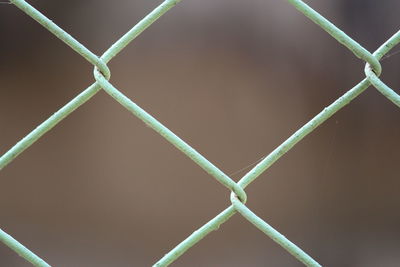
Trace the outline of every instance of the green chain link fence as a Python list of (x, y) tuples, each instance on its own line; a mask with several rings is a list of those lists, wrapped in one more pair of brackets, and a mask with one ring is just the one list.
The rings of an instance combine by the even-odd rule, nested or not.
[[(327, 32), (339, 42), (352, 51), (354, 55), (366, 62), (365, 71), (366, 78), (360, 82), (324, 109), (274, 150), (237, 182), (233, 180), (157, 120), (123, 94), (109, 82), (111, 73), (106, 64), (148, 27), (181, 0), (166, 0), (139, 22), (108, 49), (101, 57), (97, 56), (24, 0), (10, 0), (10, 2), (19, 8), (68, 45), (93, 65), (95, 82), (68, 103), (21, 140), (0, 158), (0, 171), (26, 149), (76, 109), (102, 89), (118, 102), (195, 162), (214, 178), (230, 190), (232, 205), (193, 233), (165, 255), (152, 266), (168, 266), (176, 260), (190, 248), (229, 219), (236, 213), (240, 214), (255, 226), (281, 246), (306, 266), (321, 266), (318, 262), (255, 214), (245, 205), (247, 197), (244, 189), (301, 140), (338, 111), (372, 85), (386, 97), (400, 108), (400, 96), (379, 79), (382, 69), (379, 60), (400, 42), (400, 31), (396, 33), (373, 53), (371, 53), (302, 1), (298, 0), (288, 0), (288, 2)], [(51, 266), (42, 259), (5, 232), (0, 229), (0, 240), (25, 259), (36, 266)]]

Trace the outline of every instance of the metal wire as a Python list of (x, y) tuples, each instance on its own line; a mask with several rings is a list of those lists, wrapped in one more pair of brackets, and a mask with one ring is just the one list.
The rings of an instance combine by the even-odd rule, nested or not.
[[(100, 57), (97, 56), (49, 19), (29, 4), (23, 0), (11, 0), (9, 1), (23, 11), (60, 39), (94, 66), (94, 76), (95, 82), (83, 91), (17, 143), (0, 158), (0, 171), (20, 154), (80, 106), (102, 89), (134, 115), (144, 122), (195, 162), (215, 179), (231, 191), (231, 205), (180, 243), (152, 266), (168, 266), (203, 238), (219, 227), (237, 212), (259, 229), (306, 266), (321, 266), (318, 262), (259, 217), (245, 205), (247, 198), (244, 189), (294, 146), (316, 128), (372, 85), (386, 97), (400, 108), (400, 96), (383, 82), (379, 79), (382, 69), (379, 60), (400, 42), (400, 31), (395, 34), (373, 53), (371, 53), (325, 18), (301, 0), (288, 0), (288, 2), (346, 47), (356, 56), (366, 62), (365, 69), (366, 78), (329, 105), (264, 158), (246, 174), (237, 183), (156, 119), (123, 94), (109, 82), (111, 74), (107, 63), (121, 51), (142, 32), (181, 0), (166, 0), (145, 17), (118, 40)], [(0, 241), (6, 245), (35, 266), (51, 266), (5, 232), (0, 229)]]

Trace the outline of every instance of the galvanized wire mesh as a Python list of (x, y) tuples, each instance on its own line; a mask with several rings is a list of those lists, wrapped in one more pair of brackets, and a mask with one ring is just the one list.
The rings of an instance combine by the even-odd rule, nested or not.
[[(140, 21), (99, 57), (92, 52), (24, 0), (10, 0), (10, 2), (22, 10), (78, 53), (94, 66), (94, 76), (95, 82), (41, 124), (15, 145), (0, 158), (0, 171), (20, 154), (80, 106), (101, 90), (105, 90), (109, 95), (195, 162), (214, 178), (231, 191), (231, 205), (203, 226), (194, 232), (159, 260), (154, 266), (168, 266), (176, 260), (190, 248), (237, 213), (241, 215), (304, 264), (308, 266), (321, 266), (318, 262), (259, 217), (245, 205), (247, 197), (244, 189), (301, 140), (334, 114), (372, 85), (375, 88), (396, 105), (400, 108), (400, 96), (379, 79), (382, 69), (379, 60), (400, 42), (400, 31), (396, 33), (383, 44), (372, 54), (301, 0), (288, 0), (288, 2), (346, 47), (356, 56), (366, 62), (365, 69), (365, 78), (330, 105), (326, 107), (318, 114), (275, 149), (237, 182), (232, 179), (157, 120), (127, 97), (109, 82), (111, 72), (106, 64), (148, 27), (170, 9), (176, 5), (181, 0), (166, 0)], [(5, 232), (0, 229), (0, 240), (17, 253), (35, 266), (51, 266), (42, 259)]]

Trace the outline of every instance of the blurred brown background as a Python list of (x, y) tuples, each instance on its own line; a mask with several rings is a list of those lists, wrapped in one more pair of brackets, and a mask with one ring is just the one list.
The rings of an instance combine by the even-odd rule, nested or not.
[[(232, 173), (266, 155), (315, 115), (363, 78), (364, 63), (285, 1), (184, 0), (148, 29), (108, 64), (112, 72), (111, 82), (134, 101), (157, 118), (225, 172)], [(150, 266), (189, 235), (229, 205), (229, 192), (184, 155), (101, 91), (1, 171), (0, 202), (0, 227), (54, 266)], [(301, 142), (246, 189), (251, 209), (325, 266), (400, 266), (400, 204), (398, 163), (400, 123), (400, 110), (371, 87)], [(3, 4), (0, 8), (0, 154), (4, 153), (20, 139), (93, 82), (92, 66), (15, 6)], [(146, 14), (158, 5), (159, 1), (53, 1), (31, 0), (32, 4), (94, 52), (99, 55)], [(302, 266), (295, 259), (244, 219), (237, 215), (192, 248), (171, 266)], [(400, 3), (395, 0), (356, 0), (314, 1), (308, 3), (372, 52), (400, 28), (398, 13)], [(399, 85), (400, 54), (384, 59), (382, 79), (395, 90)], [(0, 244), (0, 266), (30, 266), (5, 246)], [(245, 172), (233, 176), (237, 181)]]

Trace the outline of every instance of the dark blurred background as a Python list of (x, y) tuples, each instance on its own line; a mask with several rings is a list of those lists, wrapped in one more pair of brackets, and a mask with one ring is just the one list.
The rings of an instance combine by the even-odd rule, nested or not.
[[(113, 84), (229, 175), (266, 155), (329, 104), (364, 78), (363, 62), (285, 1), (259, 0), (184, 0), (154, 24), (109, 63)], [(68, 117), (1, 171), (0, 202), (0, 227), (54, 266), (150, 266), (189, 235), (229, 205), (229, 192), (199, 167), (102, 91)], [(248, 207), (325, 266), (400, 266), (400, 204), (398, 163), (400, 124), (399, 109), (374, 89), (369, 89), (298, 144), (246, 189), (249, 198)], [(0, 4), (0, 154), (4, 153), (19, 140), (93, 82), (92, 65), (13, 5)], [(76, 1), (53, 1), (31, 0), (32, 4), (99, 56), (138, 21), (158, 5), (161, 1)], [(237, 215), (192, 248), (171, 266), (302, 266), (294, 258), (239, 215)], [(308, 3), (369, 50), (373, 51), (400, 28), (398, 13), (400, 1), (351, 0), (321, 1), (313, 0)], [(384, 58), (382, 79), (396, 91), (399, 84), (400, 54)], [(0, 245), (0, 266), (30, 266), (4, 245)], [(246, 172), (240, 172), (232, 177), (237, 181)]]

